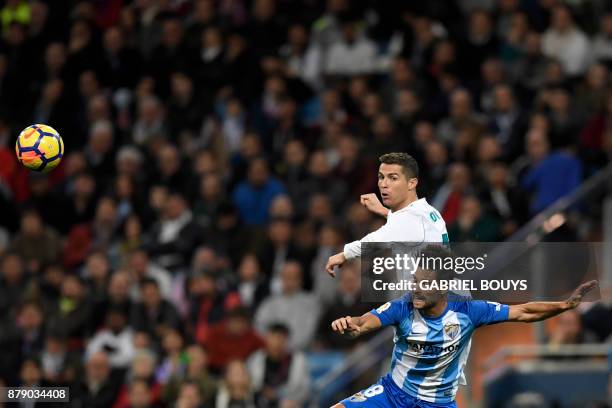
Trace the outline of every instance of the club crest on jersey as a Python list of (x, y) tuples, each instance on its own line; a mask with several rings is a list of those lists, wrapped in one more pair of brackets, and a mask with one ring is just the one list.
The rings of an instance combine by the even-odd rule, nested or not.
[(453, 339), (458, 335), (459, 331), (459, 325), (457, 324), (446, 324), (444, 327), (444, 331), (445, 335), (451, 339)]
[(357, 393), (350, 397), (349, 401), (352, 402), (362, 402), (367, 400), (367, 398), (360, 392)]
[(391, 306), (390, 302), (387, 302), (376, 309), (377, 312), (380, 313), (384, 312), (386, 310)]

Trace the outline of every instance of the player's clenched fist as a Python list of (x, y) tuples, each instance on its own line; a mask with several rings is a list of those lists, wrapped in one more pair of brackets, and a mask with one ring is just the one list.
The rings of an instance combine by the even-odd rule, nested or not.
[(334, 320), (331, 325), (333, 330), (342, 334), (346, 333), (352, 336), (357, 336), (360, 332), (360, 327), (355, 320), (356, 319), (349, 316), (347, 316)]
[(381, 216), (386, 217), (389, 210), (385, 207), (383, 205), (378, 198), (376, 194), (372, 193), (367, 194), (360, 195), (360, 203), (370, 211)]
[(334, 255), (330, 257), (329, 258), (328, 260), (325, 268), (328, 274), (329, 274), (333, 277), (335, 277), (334, 267), (341, 267), (346, 260), (345, 255), (344, 257), (343, 251), (339, 253)]

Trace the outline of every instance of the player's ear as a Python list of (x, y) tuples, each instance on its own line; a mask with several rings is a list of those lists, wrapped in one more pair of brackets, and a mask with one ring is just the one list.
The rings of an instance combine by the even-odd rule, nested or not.
[(418, 184), (418, 179), (416, 178), (412, 178), (408, 180), (409, 188), (409, 190), (415, 190)]

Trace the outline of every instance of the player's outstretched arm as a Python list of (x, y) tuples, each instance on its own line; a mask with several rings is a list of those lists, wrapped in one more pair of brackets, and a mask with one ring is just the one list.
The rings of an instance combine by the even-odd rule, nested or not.
[(558, 302), (532, 302), (516, 305), (509, 306), (509, 312), (508, 321), (521, 322), (534, 322), (544, 320), (559, 314), (565, 311), (576, 308), (580, 303), (585, 295), (597, 286), (597, 281), (593, 280), (579, 286), (566, 301)]
[(378, 317), (367, 311), (364, 315), (356, 317), (347, 316), (335, 320), (330, 324), (333, 330), (341, 334), (347, 334), (354, 338), (371, 331), (379, 328), (382, 326)]

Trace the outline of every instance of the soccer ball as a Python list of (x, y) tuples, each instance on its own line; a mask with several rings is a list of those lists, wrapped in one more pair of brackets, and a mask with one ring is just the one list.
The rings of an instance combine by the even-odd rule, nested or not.
[(29, 169), (38, 172), (46, 173), (54, 169), (60, 162), (63, 156), (64, 150), (64, 144), (58, 132), (50, 126), (42, 124), (34, 124), (24, 129), (19, 135), (16, 142), (16, 152), (19, 162)]

